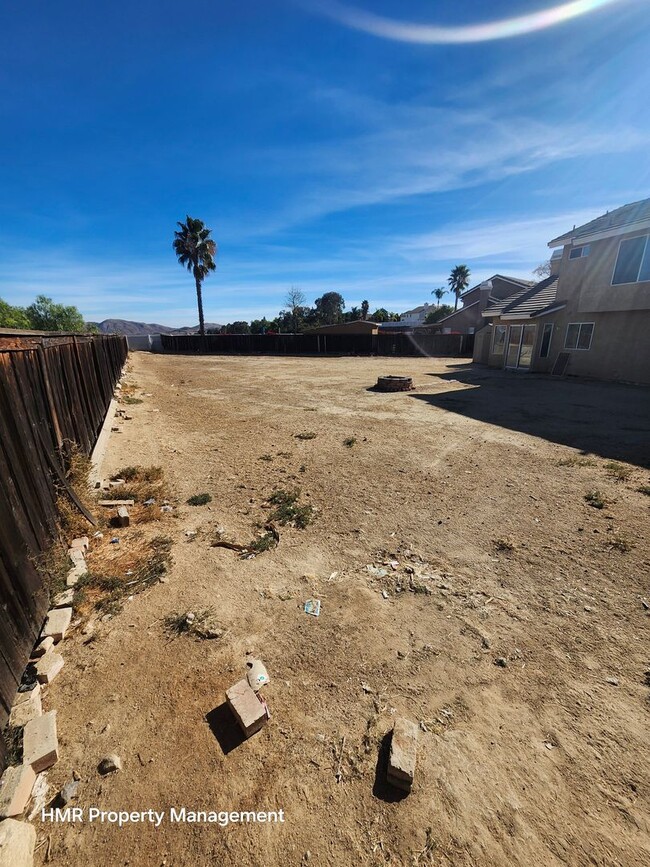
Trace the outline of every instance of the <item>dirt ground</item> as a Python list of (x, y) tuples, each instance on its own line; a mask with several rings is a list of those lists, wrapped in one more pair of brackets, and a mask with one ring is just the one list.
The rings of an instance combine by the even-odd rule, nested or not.
[[(284, 823), (219, 826), (214, 824), (49, 825), (38, 822), (38, 862), (59, 865), (261, 865), (643, 865), (650, 863), (649, 649), (649, 497), (637, 489), (649, 485), (650, 396), (647, 389), (503, 374), (451, 359), (172, 357), (139, 353), (131, 356), (128, 377), (145, 396), (109, 444), (104, 475), (131, 464), (160, 464), (176, 493), (179, 507), (158, 526), (175, 540), (169, 580), (132, 599), (120, 614), (98, 626), (98, 640), (85, 644), (80, 632), (65, 640), (66, 665), (46, 696), (45, 708), (57, 708), (61, 756), (48, 781), (61, 786), (75, 769), (81, 776), (78, 806), (115, 810), (284, 810)], [(281, 527), (279, 546), (248, 561), (211, 544), (217, 526), (246, 543), (269, 512), (262, 506), (273, 489), (295, 487), (318, 511), (305, 530)], [(262, 657), (273, 680), (264, 690), (273, 716), (263, 731), (239, 743), (224, 705), (224, 690), (242, 676), (248, 649)], [(416, 778), (411, 794), (403, 798), (384, 784), (384, 740), (398, 714), (420, 723)], [(167, 614), (212, 607), (226, 633), (218, 640), (171, 639), (161, 623)], [(367, 390), (381, 373), (412, 375), (416, 391), (384, 395)], [(109, 751), (123, 758), (123, 771), (100, 778), (96, 762)], [(302, 603), (312, 596), (323, 601), (320, 618), (305, 615)], [(208, 506), (186, 506), (188, 496), (206, 491), (213, 496)], [(599, 510), (583, 499), (595, 489), (609, 502)], [(615, 479), (609, 461), (624, 461), (623, 478)]]

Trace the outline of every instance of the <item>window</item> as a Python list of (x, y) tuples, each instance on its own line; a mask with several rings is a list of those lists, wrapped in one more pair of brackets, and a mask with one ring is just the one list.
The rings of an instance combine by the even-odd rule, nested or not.
[(611, 285), (616, 285), (650, 280), (650, 249), (649, 236), (644, 236), (622, 241), (620, 245)]
[(589, 255), (590, 249), (590, 245), (583, 246), (572, 248), (569, 255), (569, 259), (576, 259), (585, 257)]
[(570, 323), (567, 328), (565, 343), (565, 349), (590, 350), (594, 327), (594, 323)]
[(544, 325), (540, 350), (540, 358), (547, 358), (549, 355), (551, 341), (553, 329), (553, 323), (548, 323)]
[(506, 331), (506, 326), (498, 325), (494, 327), (492, 350), (493, 354), (500, 355), (504, 354)]

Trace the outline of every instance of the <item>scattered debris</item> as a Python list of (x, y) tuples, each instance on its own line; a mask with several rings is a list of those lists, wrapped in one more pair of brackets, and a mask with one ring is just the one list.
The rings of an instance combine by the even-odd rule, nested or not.
[(304, 609), (305, 613), (317, 617), (320, 615), (321, 609), (321, 599), (308, 599), (304, 604)]
[(62, 787), (59, 797), (64, 806), (70, 801), (77, 798), (80, 781), (74, 778), (69, 781)]
[(257, 659), (248, 659), (246, 663), (248, 669), (247, 678), (250, 687), (256, 692), (271, 681), (266, 668), (261, 660)]
[(174, 612), (165, 618), (164, 623), (168, 631), (178, 636), (185, 634), (191, 635), (199, 639), (211, 640), (221, 638), (225, 631), (218, 626), (213, 608), (206, 608), (195, 612), (190, 611), (183, 613)]
[(508, 663), (507, 659), (504, 657), (498, 657), (494, 659), (494, 664), (499, 667), (503, 667), (503, 668), (507, 667)]

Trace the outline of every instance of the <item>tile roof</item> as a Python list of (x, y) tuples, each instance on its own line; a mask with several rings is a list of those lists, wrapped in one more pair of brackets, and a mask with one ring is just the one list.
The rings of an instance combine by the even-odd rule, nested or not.
[(534, 281), (525, 280), (500, 274), (494, 274), (493, 276), (466, 290), (459, 296), (462, 297), (478, 289), (481, 285), (489, 280), (500, 279), (511, 283), (517, 285), (528, 287), (534, 285)]
[(483, 312), (483, 317), (506, 316), (519, 316), (526, 318), (537, 315), (553, 304), (556, 298), (558, 279), (556, 275), (551, 275), (533, 286), (524, 289), (502, 300), (491, 303)]
[(606, 231), (610, 229), (616, 229), (642, 221), (650, 219), (650, 198), (625, 205), (607, 213), (560, 236), (549, 242), (549, 247), (556, 246), (572, 239), (577, 239)]

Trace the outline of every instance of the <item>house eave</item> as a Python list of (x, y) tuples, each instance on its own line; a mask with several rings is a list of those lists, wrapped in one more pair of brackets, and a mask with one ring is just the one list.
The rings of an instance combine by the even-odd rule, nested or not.
[(646, 219), (620, 226), (602, 230), (602, 231), (578, 236), (571, 233), (567, 233), (547, 243), (550, 249), (568, 245), (575, 246), (582, 246), (585, 244), (610, 237), (614, 237), (647, 229), (650, 229), (650, 219)]

